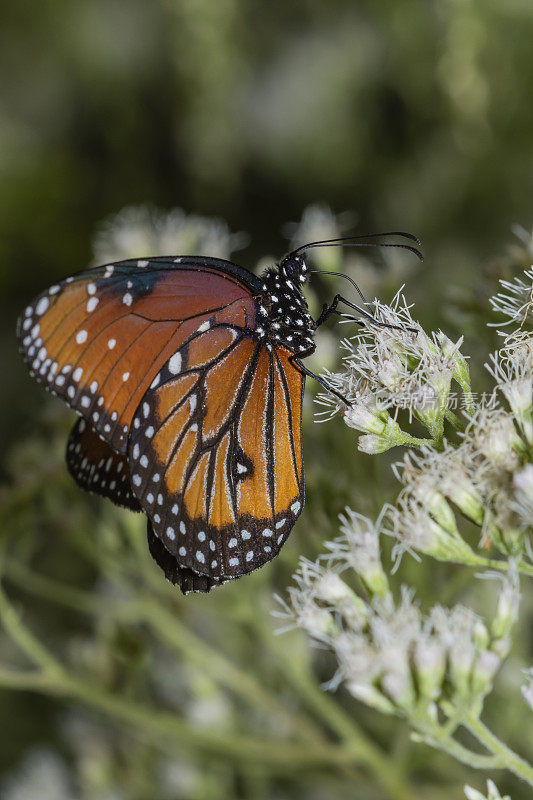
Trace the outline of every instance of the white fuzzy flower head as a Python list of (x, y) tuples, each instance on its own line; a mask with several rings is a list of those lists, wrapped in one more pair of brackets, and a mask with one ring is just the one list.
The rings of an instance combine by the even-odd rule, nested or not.
[(503, 314), (507, 321), (499, 324), (506, 325), (513, 324), (518, 327), (533, 323), (533, 267), (523, 272), (523, 276), (512, 281), (500, 280), (503, 290), (489, 300), (494, 311)]
[(464, 789), (467, 800), (511, 800), (509, 795), (502, 796), (495, 784), (492, 780), (487, 780), (487, 793), (484, 794), (468, 785), (465, 785)]
[(512, 628), (518, 618), (520, 599), (520, 587), (518, 573), (514, 567), (507, 573), (502, 575), (498, 573), (486, 572), (483, 577), (496, 580), (501, 580), (502, 586), (499, 595), (496, 614), (492, 622), (491, 631), (494, 640), (501, 640), (507, 642)]
[(397, 566), (405, 552), (421, 552), (443, 561), (453, 561), (466, 564), (473, 563), (473, 552), (460, 536), (448, 527), (444, 527), (435, 520), (429, 508), (420, 504), (411, 497), (407, 496), (399, 499), (398, 506), (390, 509), (388, 519), (391, 527), (387, 532), (398, 541), (393, 550), (393, 556), (396, 560)]
[(533, 464), (529, 463), (513, 474), (514, 499), (512, 506), (525, 531), (533, 532)]
[(419, 610), (413, 603), (412, 594), (404, 588), (400, 604), (395, 605), (390, 595), (383, 600), (375, 600), (369, 608), (368, 624), (365, 630), (359, 634), (340, 638), (335, 642), (335, 651), (339, 664), (340, 675), (346, 682), (347, 687), (358, 699), (385, 710), (406, 711), (415, 705), (415, 692), (410, 663), (410, 653), (414, 642), (421, 632), (421, 618)]
[(519, 347), (517, 343), (508, 344), (507, 348), (491, 356), (491, 363), (486, 365), (489, 371), (495, 379), (499, 388), (504, 395), (509, 405), (519, 427), (529, 444), (533, 444), (533, 360), (531, 352), (524, 347), (524, 341)]
[(497, 405), (496, 399), (493, 394), (487, 402), (480, 404), (471, 418), (464, 439), (465, 444), (469, 447), (473, 458), (481, 454), (490, 467), (513, 472), (519, 465), (520, 461), (518, 453), (524, 447), (518, 435), (514, 423), (513, 416)]
[(361, 578), (365, 586), (372, 595), (383, 597), (389, 592), (388, 582), (381, 561), (379, 545), (379, 540), (382, 521), (381, 515), (375, 523), (368, 518), (346, 507), (345, 514), (339, 516), (341, 523), (341, 537), (325, 544), (331, 554), (332, 560), (343, 568), (348, 566), (354, 569)]
[[(446, 497), (451, 501), (468, 517), (478, 524), (482, 523), (484, 514), (482, 498), (476, 485), (476, 471), (471, 457), (467, 456), (464, 446), (457, 448), (445, 443), (442, 452), (423, 445), (418, 452), (411, 450), (406, 453), (402, 462), (395, 465), (394, 470), (397, 477), (404, 485), (404, 495), (411, 495), (423, 505), (427, 504), (426, 496), (428, 492), (435, 493), (431, 507), (436, 514), (436, 518), (442, 525), (451, 512), (450, 506), (440, 506), (440, 497)], [(455, 523), (449, 520), (449, 524), (443, 524), (449, 530), (453, 530)]]
[[(406, 408), (410, 415), (414, 413), (428, 428), (434, 437), (441, 437), (442, 423), (448, 399), (451, 381), (459, 363), (466, 364), (459, 352), (460, 341), (454, 344), (441, 334), (441, 345), (438, 334), (427, 335), (417, 324), (411, 314), (411, 309), (400, 290), (389, 306), (374, 300), (374, 315), (376, 319), (394, 327), (381, 327), (365, 321), (365, 328), (352, 339), (343, 341), (343, 345), (347, 352), (345, 359), (347, 374), (356, 376), (364, 380), (364, 387), (378, 398), (382, 408)], [(368, 430), (367, 435), (372, 438), (365, 450), (379, 451), (374, 438), (380, 434)]]
[(374, 434), (379, 437), (384, 433), (387, 426), (388, 414), (385, 410), (380, 409), (374, 396), (369, 391), (362, 395), (353, 401), (351, 406), (347, 408), (344, 414), (344, 418), (345, 422), (348, 426), (367, 434)]
[[(458, 534), (454, 515), (442, 491), (442, 482), (438, 470), (433, 468), (437, 459), (431, 460), (427, 456), (434, 453), (428, 448), (424, 448), (421, 455), (413, 451), (408, 451), (404, 457), (401, 476), (404, 488), (400, 498), (409, 498), (428, 510), (439, 525), (451, 533)], [(396, 465), (396, 472), (398, 475), (398, 465)]]
[(297, 586), (290, 588), (288, 604), (278, 598), (283, 610), (275, 612), (276, 616), (288, 621), (287, 629), (294, 627), (302, 628), (316, 642), (332, 646), (340, 631), (335, 617), (342, 617), (345, 625), (356, 631), (365, 625), (367, 609), (365, 604), (341, 578), (336, 569), (330, 567), (329, 563), (313, 562), (303, 558), (294, 577)]
[[(336, 214), (325, 204), (312, 204), (305, 208), (299, 223), (288, 223), (283, 230), (290, 236), (291, 248), (314, 242), (334, 239), (340, 237), (345, 229), (354, 222), (351, 212)], [(308, 252), (308, 257), (316, 264), (327, 270), (339, 270), (342, 262), (343, 254), (340, 248), (331, 247), (327, 248), (314, 248)]]
[(177, 208), (166, 213), (146, 206), (131, 206), (123, 209), (117, 214), (106, 220), (94, 238), (93, 248), (96, 262), (101, 263), (144, 256), (196, 254), (228, 258), (232, 252), (245, 245), (247, 239), (241, 234), (232, 234), (224, 221), (220, 219), (188, 215), (181, 209)]

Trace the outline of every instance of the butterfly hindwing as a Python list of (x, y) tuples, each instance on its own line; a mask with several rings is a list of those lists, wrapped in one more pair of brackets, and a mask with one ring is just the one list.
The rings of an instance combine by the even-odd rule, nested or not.
[(147, 529), (149, 551), (155, 561), (163, 571), (167, 580), (178, 586), (183, 593), (196, 592), (207, 593), (214, 586), (220, 583), (217, 579), (202, 575), (190, 569), (181, 566), (174, 556), (166, 549), (163, 543), (154, 533), (150, 520), (148, 520)]
[(122, 506), (134, 511), (140, 511), (141, 507), (137, 499), (131, 490), (128, 460), (125, 456), (114, 451), (84, 419), (80, 418), (75, 424), (69, 436), (66, 452), (66, 459), (68, 470), (76, 482), (85, 490), (96, 493), (109, 499), (117, 505)]
[(301, 448), (301, 406), (305, 379), (290, 362), (290, 352), (282, 348), (274, 349), (249, 335), (246, 330), (217, 321), (215, 316), (173, 354), (155, 378), (133, 418), (128, 455), (133, 490), (151, 521), (154, 534), (180, 566), (219, 581), (238, 577), (263, 565), (279, 552), (304, 504), (304, 482)]

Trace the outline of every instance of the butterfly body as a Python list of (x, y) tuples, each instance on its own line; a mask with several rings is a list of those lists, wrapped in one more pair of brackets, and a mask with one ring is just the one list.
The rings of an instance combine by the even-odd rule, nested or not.
[(305, 258), (288, 259), (259, 278), (231, 262), (204, 257), (176, 256), (124, 261), (82, 272), (51, 287), (28, 306), (17, 325), (22, 355), (34, 377), (71, 406), (81, 418), (71, 433), (67, 449), (68, 468), (80, 486), (147, 515), (150, 552), (169, 578), (185, 591), (203, 591), (262, 566), (279, 552), (304, 505), (304, 479), (301, 446), (301, 409), (305, 378), (293, 359), (313, 352), (315, 325), (300, 287), (306, 278)]

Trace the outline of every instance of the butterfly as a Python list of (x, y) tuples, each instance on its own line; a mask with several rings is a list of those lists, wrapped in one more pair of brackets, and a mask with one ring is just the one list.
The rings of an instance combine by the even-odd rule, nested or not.
[[(259, 277), (232, 262), (203, 256), (172, 256), (126, 260), (79, 272), (42, 292), (24, 309), (17, 326), (21, 352), (32, 376), (80, 415), (69, 436), (66, 455), (67, 467), (79, 486), (147, 516), (149, 551), (168, 579), (184, 591), (208, 592), (212, 587), (248, 574), (278, 555), (303, 508), (305, 499), (301, 425), (305, 378), (309, 374), (346, 403), (350, 402), (308, 369), (301, 361), (315, 351), (314, 332), (344, 302), (362, 317), (374, 321), (369, 311), (337, 295), (316, 320), (311, 316), (302, 289), (311, 272), (305, 254), (310, 247), (346, 245), (359, 236), (302, 245)], [(403, 247), (421, 255), (410, 245), (382, 245)]]

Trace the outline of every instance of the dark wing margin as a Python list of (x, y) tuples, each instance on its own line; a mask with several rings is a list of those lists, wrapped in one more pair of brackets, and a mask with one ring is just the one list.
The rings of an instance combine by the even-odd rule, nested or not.
[(80, 418), (75, 424), (69, 436), (66, 451), (66, 461), (68, 470), (78, 485), (85, 490), (107, 498), (117, 505), (127, 508), (133, 511), (141, 511), (141, 507), (131, 488), (128, 462), (126, 457), (113, 450), (98, 434), (93, 428)]

